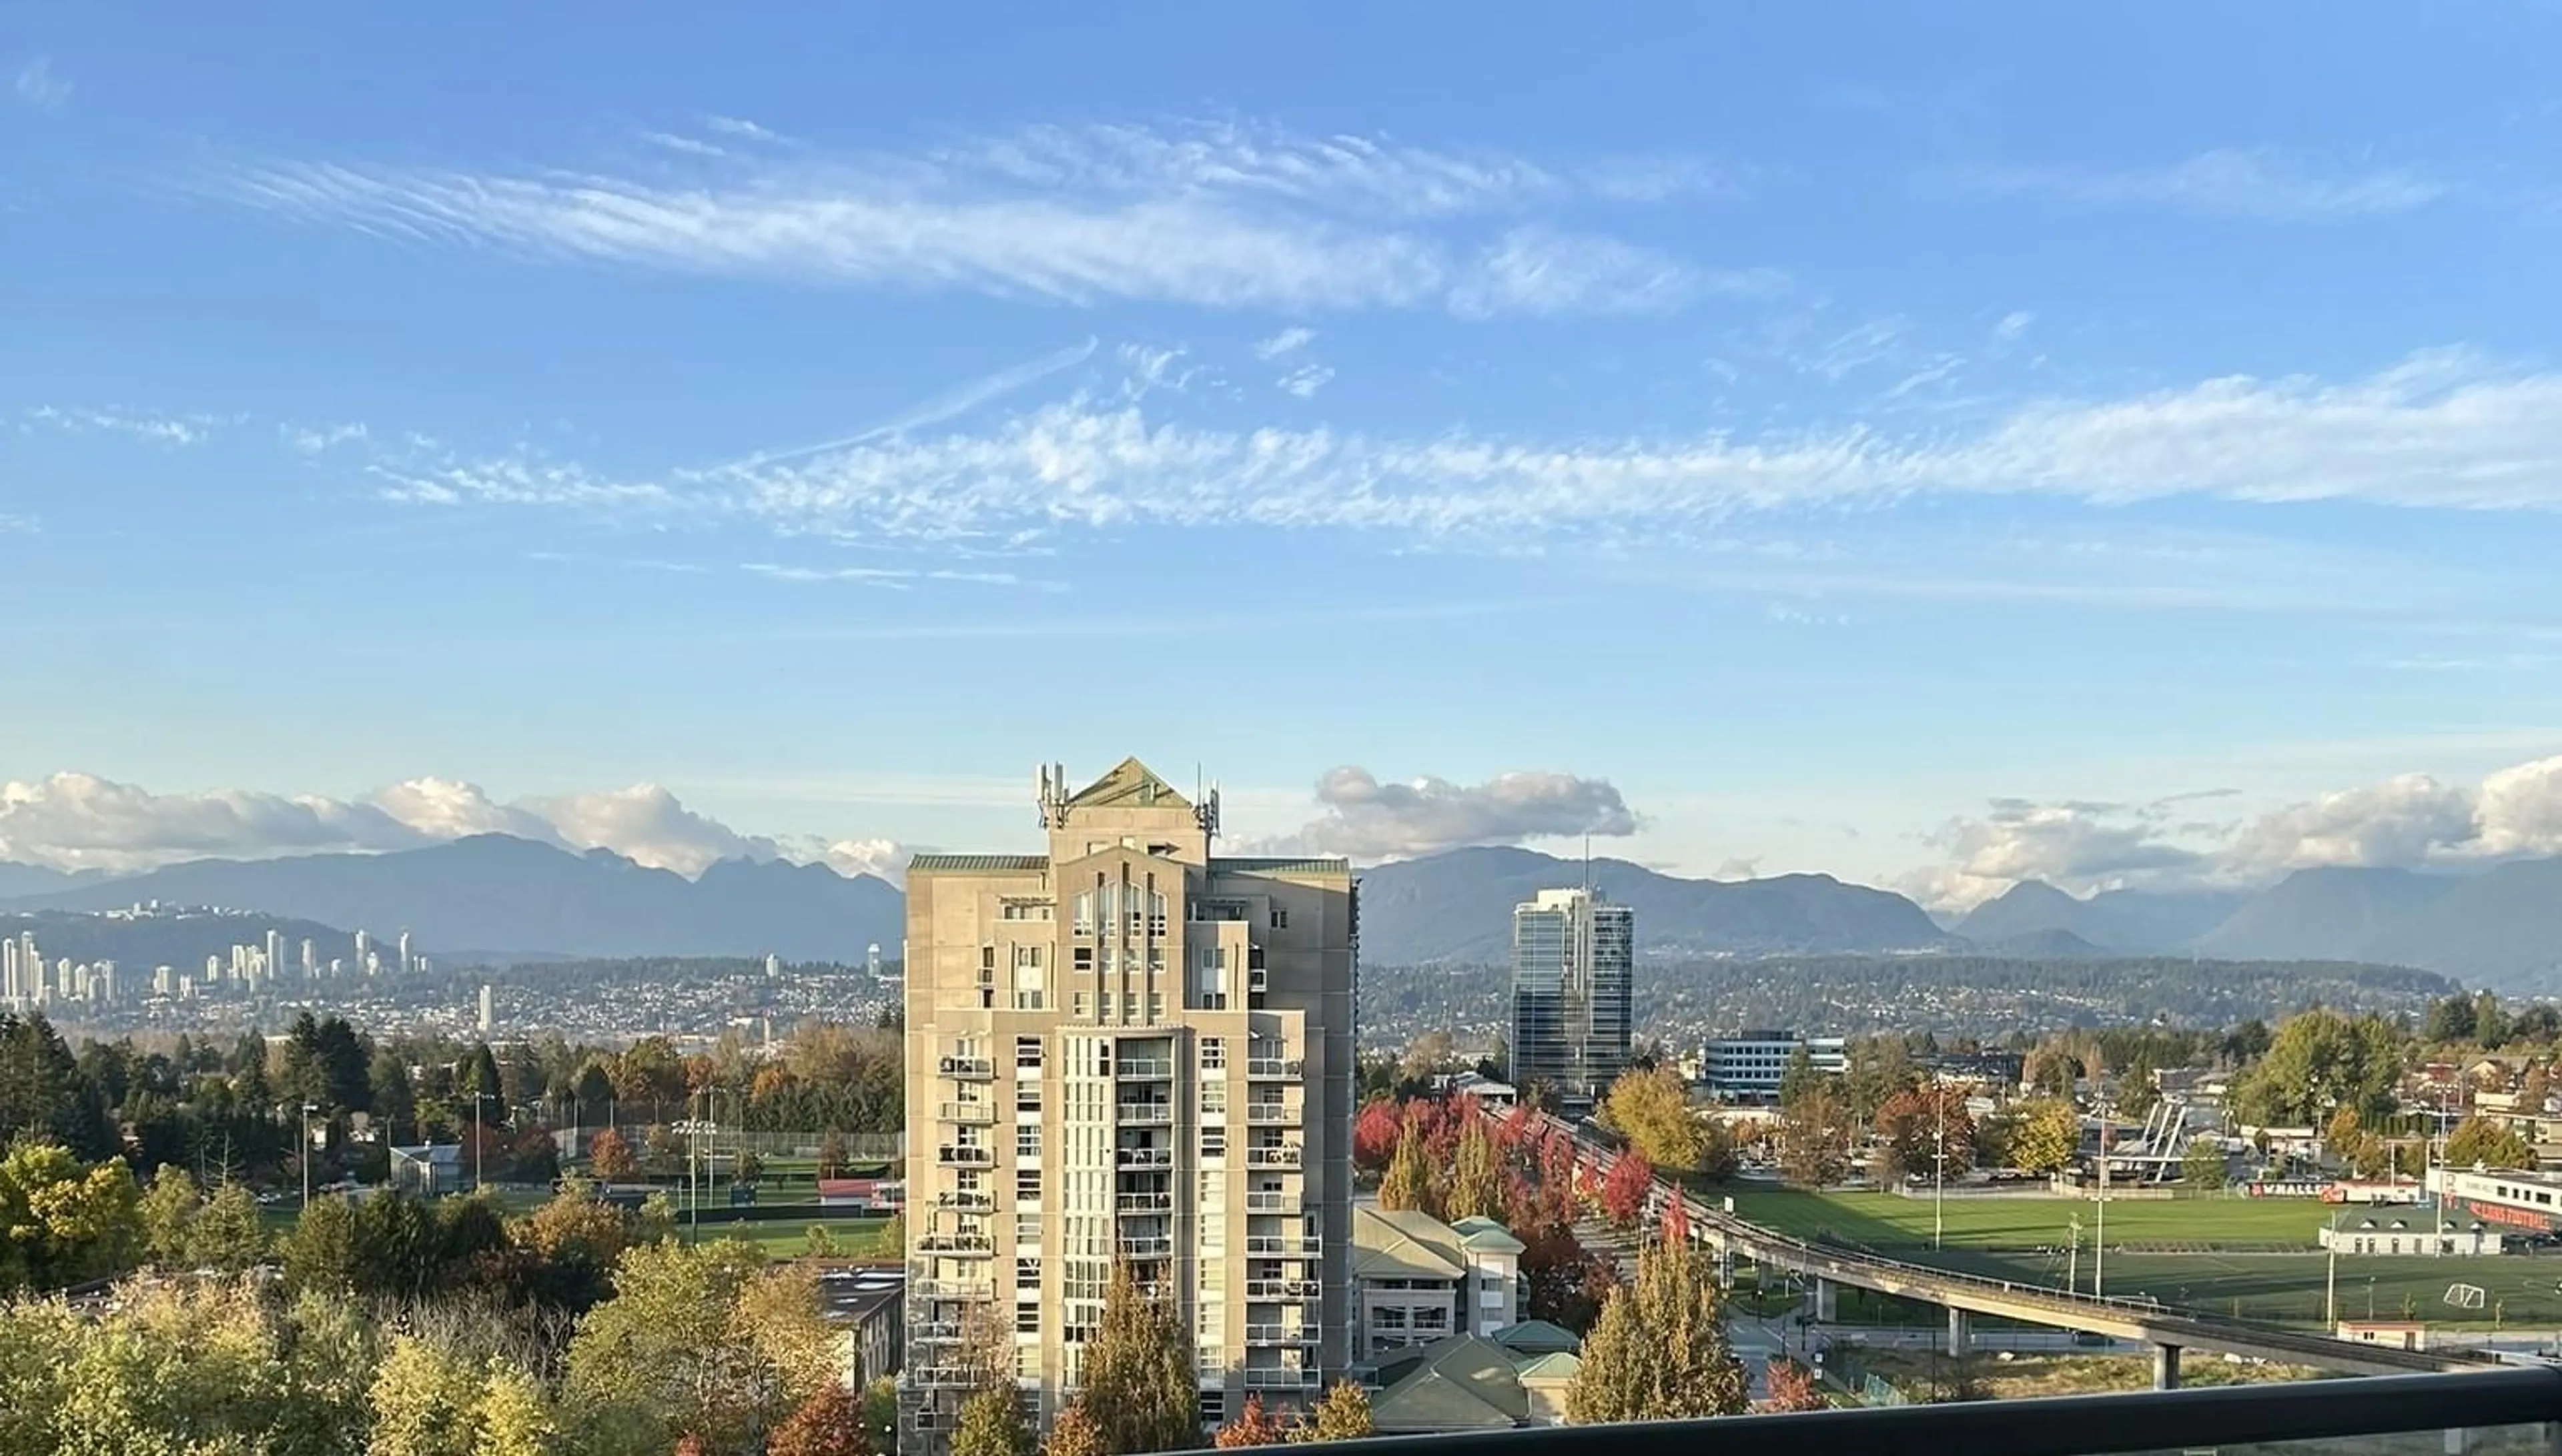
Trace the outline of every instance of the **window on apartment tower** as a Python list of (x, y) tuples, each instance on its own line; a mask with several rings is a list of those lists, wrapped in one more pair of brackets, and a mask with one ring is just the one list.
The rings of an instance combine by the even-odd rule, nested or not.
[(1038, 1335), (1040, 1328), (1041, 1304), (1034, 1302), (1015, 1305), (1015, 1329), (1018, 1334)]
[(1270, 910), (1270, 928), (1277, 930), (1288, 929), (1288, 913), (1286, 908), (1276, 904)]
[(1020, 1160), (1037, 1160), (1041, 1155), (1041, 1126), (1035, 1123), (1023, 1123), (1016, 1126), (1016, 1139), (1015, 1156)]
[(1203, 1036), (1199, 1042), (1200, 1067), (1205, 1071), (1225, 1068), (1224, 1039), (1218, 1036)]
[(1015, 1172), (1015, 1197), (1017, 1201), (1037, 1203), (1041, 1196), (1041, 1171), (1037, 1166), (1025, 1168), (1018, 1167)]

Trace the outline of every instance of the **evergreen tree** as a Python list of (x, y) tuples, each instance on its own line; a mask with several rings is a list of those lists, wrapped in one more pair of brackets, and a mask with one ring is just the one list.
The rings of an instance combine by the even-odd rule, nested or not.
[(357, 1280), (356, 1215), (354, 1207), (343, 1198), (324, 1195), (300, 1210), (293, 1229), (284, 1241), (283, 1266), (286, 1282), (293, 1291), (332, 1296), (353, 1292)]
[(1748, 1407), (1748, 1382), (1726, 1338), (1714, 1257), (1686, 1242), (1660, 1241), (1641, 1250), (1633, 1282), (1611, 1293), (1581, 1352), (1581, 1364), (1567, 1393), (1567, 1418), (1579, 1424), (1691, 1418), (1740, 1413)]
[(236, 1272), (251, 1268), (266, 1260), (268, 1242), (257, 1201), (245, 1185), (229, 1182), (220, 1186), (197, 1214), (189, 1234), (189, 1257), (200, 1265)]
[(144, 1257), (152, 1264), (167, 1270), (184, 1266), (190, 1257), (193, 1224), (203, 1199), (193, 1180), (179, 1168), (162, 1164), (136, 1204)]
[(1034, 1445), (1032, 1433), (1024, 1420), (1016, 1391), (1009, 1384), (980, 1389), (963, 1404), (951, 1443), (951, 1456), (1032, 1456)]
[(1083, 1399), (1105, 1450), (1115, 1456), (1191, 1448), (1199, 1441), (1199, 1425), (1193, 1352), (1188, 1335), (1171, 1304), (1141, 1290), (1126, 1264), (1118, 1266), (1108, 1288), (1100, 1325), (1085, 1351)]

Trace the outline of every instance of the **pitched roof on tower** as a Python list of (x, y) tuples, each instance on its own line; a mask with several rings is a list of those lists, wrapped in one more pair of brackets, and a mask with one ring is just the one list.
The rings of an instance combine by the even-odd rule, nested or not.
[(1067, 801), (1072, 808), (1139, 807), (1166, 807), (1190, 808), (1190, 802), (1177, 793), (1137, 758), (1131, 756)]

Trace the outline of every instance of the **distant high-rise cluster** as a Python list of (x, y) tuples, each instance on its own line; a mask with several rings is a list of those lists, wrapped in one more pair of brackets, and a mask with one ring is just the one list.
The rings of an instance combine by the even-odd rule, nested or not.
[(1514, 994), (1511, 1076), (1527, 1092), (1536, 1081), (1553, 1090), (1568, 1110), (1589, 1111), (1627, 1063), (1630, 1045), (1634, 912), (1628, 907), (1607, 905), (1593, 889), (1548, 889), (1516, 908), (1514, 920)]
[[(147, 997), (183, 1000), (253, 995), (288, 978), (311, 984), (348, 975), (350, 963), (334, 957), (322, 963), (313, 940), (299, 942), (298, 977), (292, 976), (281, 931), (270, 927), (256, 944), (240, 942), (205, 958), (201, 971), (182, 972), (169, 964), (155, 967), (146, 987), (135, 978), (119, 978), (116, 962), (103, 959), (86, 963), (45, 956), (33, 929), (0, 941), (0, 1009), (23, 1012), (58, 1004), (110, 1005)], [(366, 931), (355, 932), (355, 970), (366, 976), (381, 976), (386, 968)], [(427, 975), (432, 968), (428, 958), (414, 954), (407, 931), (400, 936), (399, 968), (403, 975)], [(186, 913), (151, 904), (108, 913), (111, 919), (142, 919)]]
[(48, 962), (33, 931), (23, 931), (13, 939), (0, 940), (0, 1006), (16, 1012), (36, 1009), (58, 1001), (107, 1004), (118, 999), (117, 968), (112, 960), (78, 963), (68, 956)]

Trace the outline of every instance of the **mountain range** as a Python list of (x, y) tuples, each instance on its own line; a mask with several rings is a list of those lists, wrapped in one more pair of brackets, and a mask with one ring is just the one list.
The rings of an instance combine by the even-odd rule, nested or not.
[[(2024, 882), (1944, 928), (1903, 895), (1806, 873), (1737, 881), (1689, 880), (1622, 860), (1571, 861), (1511, 847), (1468, 848), (1378, 866), (1363, 873), (1362, 959), (1372, 966), (1501, 961), (1509, 957), (1511, 909), (1540, 890), (1590, 882), (1611, 900), (1634, 908), (1641, 953), (1665, 957), (1962, 952), (2045, 960), (2176, 954), (2228, 959), (2360, 961), (2413, 966), (2507, 991), (2562, 991), (2562, 859), (2516, 861), (2468, 876), (2357, 868), (2302, 869), (2262, 890), (2113, 891), (2083, 899), (2041, 882)], [(406, 928), (429, 947), (486, 947), (503, 957), (780, 955), (789, 960), (858, 961), (874, 943), (895, 960), (904, 932), (904, 896), (884, 879), (781, 862), (720, 861), (693, 881), (602, 849), (581, 854), (506, 835), (481, 835), (401, 853), (320, 855), (252, 861), (198, 860), (118, 879), (0, 864), (0, 911), (98, 911), (145, 901), (238, 909), (389, 935)]]

